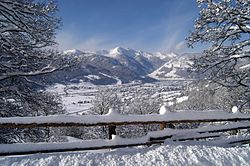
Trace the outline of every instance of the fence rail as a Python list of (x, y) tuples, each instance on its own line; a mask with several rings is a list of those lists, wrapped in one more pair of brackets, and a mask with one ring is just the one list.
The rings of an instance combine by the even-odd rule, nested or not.
[[(186, 111), (170, 112), (166, 111), (166, 108), (161, 108), (161, 114), (141, 115), (120, 115), (112, 110), (106, 115), (96, 115), (74, 116), (61, 115), (53, 116), (31, 117), (22, 117), (0, 118), (0, 128), (25, 128), (48, 127), (73, 127), (86, 126), (84, 127), (93, 126), (108, 126), (109, 134), (109, 140), (87, 140), (75, 143), (43, 143), (35, 144), (37, 143), (27, 144), (0, 144), (0, 156), (9, 155), (40, 153), (63, 152), (70, 151), (88, 150), (110, 148), (118, 148), (132, 146), (157, 144), (162, 143), (166, 140), (178, 141), (195, 140), (210, 138), (217, 138), (222, 136), (221, 132), (233, 131), (243, 129), (250, 129), (250, 114), (236, 113), (232, 113), (220, 111), (204, 111), (200, 112), (194, 111)], [(135, 139), (112, 138), (116, 133), (116, 126), (123, 125), (131, 125), (131, 124), (135, 125), (140, 124), (160, 124), (160, 131), (151, 132), (143, 137)], [(191, 123), (196, 122), (226, 122), (230, 122), (229, 124), (203, 127), (192, 129), (169, 129), (170, 124)], [(227, 143), (229, 145), (248, 143), (250, 138), (248, 138), (241, 140), (233, 140)]]
[(237, 113), (231, 113), (223, 111), (219, 111), (213, 110), (215, 111), (189, 111), (169, 112), (162, 114), (137, 115), (123, 115), (116, 113), (112, 111), (105, 115), (79, 115), (75, 116), (65, 115), (43, 116), (33, 117), (20, 117), (0, 118), (0, 128), (26, 128), (49, 127), (71, 127), (86, 126), (84, 127), (91, 126), (115, 126), (137, 124), (165, 124), (182, 123), (205, 122), (211, 122), (234, 121), (241, 121), (250, 120), (250, 114), (244, 114), (239, 112)]

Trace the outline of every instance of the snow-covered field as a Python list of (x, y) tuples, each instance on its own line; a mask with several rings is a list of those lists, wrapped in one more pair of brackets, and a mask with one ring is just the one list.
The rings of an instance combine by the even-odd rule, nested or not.
[[(62, 102), (67, 113), (68, 114), (89, 114), (88, 112), (93, 106), (92, 102), (95, 98), (95, 97), (99, 90), (105, 89), (109, 89), (115, 93), (123, 100), (130, 100), (136, 98), (138, 94), (146, 94), (152, 99), (158, 100), (160, 95), (163, 102), (171, 102), (175, 99), (179, 101), (177, 97), (181, 95), (180, 90), (182, 86), (182, 82), (169, 81), (169, 82), (148, 83), (144, 84), (133, 83), (127, 84), (122, 84), (118, 83), (115, 85), (104, 85), (106, 86), (99, 85), (95, 85), (86, 82), (74, 83), (66, 85), (62, 84), (56, 84), (47, 88), (47, 91), (50, 92), (59, 94), (61, 96)], [(181, 97), (180, 100), (184, 100)], [(116, 81), (119, 82), (119, 80)]]
[(126, 165), (141, 165), (174, 165), (178, 166), (182, 165), (186, 166), (187, 165), (197, 166), (208, 165), (226, 165), (224, 166), (238, 165), (245, 166), (250, 165), (250, 150), (248, 145), (244, 147), (225, 148), (221, 147), (204, 145), (191, 145), (185, 144), (174, 143), (170, 144), (166, 144), (161, 146), (157, 145), (150, 147), (126, 148), (117, 149), (113, 150), (103, 150), (83, 152), (69, 152), (65, 153), (43, 154), (38, 154), (23, 156), (18, 156), (0, 157), (0, 165), (6, 166), (10, 165), (15, 166), (77, 166), (83, 165), (82, 166), (88, 165), (90, 166), (101, 165), (105, 166)]
[(48, 92), (56, 93), (60, 95), (63, 104), (65, 109), (66, 109), (67, 113), (72, 114), (76, 114), (80, 112), (87, 112), (92, 106), (91, 102), (92, 102), (97, 91), (96, 86), (90, 83), (82, 82), (83, 83), (75, 84), (73, 83), (69, 85), (57, 84), (54, 85), (48, 88), (47, 89)]

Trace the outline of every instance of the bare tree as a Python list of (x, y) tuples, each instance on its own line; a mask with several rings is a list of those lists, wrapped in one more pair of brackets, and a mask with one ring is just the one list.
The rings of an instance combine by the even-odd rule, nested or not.
[(160, 98), (156, 99), (151, 99), (150, 96), (146, 96), (142, 94), (137, 94), (137, 97), (133, 99), (133, 100), (129, 106), (128, 113), (131, 114), (138, 114), (142, 115), (147, 114), (154, 114), (152, 113), (158, 114), (160, 108), (163, 103), (161, 99)]
[(201, 73), (205, 75), (207, 79), (212, 80), (221, 85), (231, 89), (238, 89), (236, 88), (244, 89), (239, 105), (245, 105), (249, 104), (250, 94), (250, 52), (249, 48), (250, 44), (250, 0), (221, 0), (217, 1), (209, 0), (197, 0), (200, 10), (199, 16), (195, 23), (195, 29), (187, 39), (190, 47), (199, 42), (205, 43), (210, 47), (202, 53), (203, 55), (194, 59), (193, 70)]
[(93, 114), (103, 115), (104, 114), (108, 113), (109, 109), (112, 108), (116, 111), (120, 113), (122, 112), (122, 102), (117, 93), (113, 92), (112, 89), (104, 88), (105, 89), (100, 89), (95, 97), (95, 99), (93, 101), (93, 105), (92, 110)]
[(225, 87), (224, 87), (212, 82), (203, 81), (199, 81), (188, 85), (186, 89), (183, 93), (183, 95), (188, 96), (188, 99), (180, 103), (177, 103), (176, 106), (177, 109), (192, 110), (202, 111), (203, 110), (208, 110), (212, 109), (221, 110), (231, 111), (231, 108), (236, 105), (235, 101), (236, 101), (240, 98), (240, 94), (236, 91), (233, 91)]
[[(136, 96), (131, 102), (126, 110), (125, 114), (135, 114), (139, 115), (152, 114), (158, 114), (161, 106), (163, 103), (161, 99), (159, 98), (152, 98), (146, 93), (138, 93), (140, 94), (136, 94)], [(149, 125), (137, 125), (119, 126), (117, 129), (118, 134), (123, 137), (137, 137), (145, 135), (150, 131), (154, 131), (159, 129), (159, 125), (151, 124), (147, 124)]]

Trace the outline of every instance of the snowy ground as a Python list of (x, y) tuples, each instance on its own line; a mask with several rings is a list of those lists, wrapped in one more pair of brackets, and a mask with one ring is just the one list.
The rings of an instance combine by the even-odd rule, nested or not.
[(130, 100), (136, 98), (140, 94), (146, 94), (152, 99), (158, 100), (159, 96), (164, 102), (172, 102), (172, 100), (177, 99), (181, 95), (180, 90), (182, 86), (183, 82), (168, 81), (170, 82), (162, 82), (142, 84), (135, 83), (125, 84), (108, 85), (104, 86), (100, 85), (94, 85), (90, 83), (83, 82), (79, 83), (74, 83), (66, 85), (60, 84), (56, 84), (47, 88), (47, 91), (50, 92), (59, 94), (61, 96), (62, 102), (67, 113), (68, 114), (77, 114), (81, 115), (82, 113), (87, 114), (92, 106), (92, 102), (99, 90), (108, 88), (118, 95), (122, 100)]
[(151, 147), (129, 148), (124, 148), (112, 150), (105, 150), (82, 152), (69, 152), (65, 153), (43, 154), (38, 154), (23, 156), (0, 157), (0, 165), (27, 166), (33, 166), (37, 165), (42, 166), (48, 165), (53, 166), (63, 166), (96, 165), (111, 166), (120, 165), (177, 165), (175, 166), (186, 165), (198, 166), (205, 165), (224, 165), (228, 166), (233, 165), (250, 165), (250, 151), (249, 146), (242, 147), (226, 148), (214, 146), (200, 145), (175, 144), (173, 142), (172, 144), (159, 146), (157, 145)]
[(96, 86), (92, 84), (83, 82), (84, 83), (75, 84), (73, 83), (69, 85), (57, 84), (48, 88), (47, 87), (47, 91), (54, 93), (56, 93), (60, 95), (65, 109), (66, 109), (67, 113), (72, 114), (76, 114), (80, 112), (87, 112), (92, 106), (91, 102), (92, 102), (97, 91), (96, 88)]

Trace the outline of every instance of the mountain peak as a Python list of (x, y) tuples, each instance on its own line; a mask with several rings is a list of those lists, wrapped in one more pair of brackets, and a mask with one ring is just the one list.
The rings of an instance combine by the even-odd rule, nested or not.
[(117, 46), (119, 47), (116, 47), (110, 50), (110, 54), (121, 54), (130, 50), (122, 47)]

